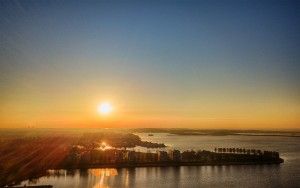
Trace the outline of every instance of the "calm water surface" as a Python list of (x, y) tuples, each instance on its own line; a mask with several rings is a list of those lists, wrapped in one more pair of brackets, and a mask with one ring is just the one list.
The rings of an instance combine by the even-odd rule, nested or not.
[(112, 168), (66, 171), (67, 170), (51, 171), (49, 176), (45, 176), (33, 181), (25, 181), (20, 184), (25, 185), (41, 185), (50, 184), (58, 188), (79, 188), (83, 187), (90, 188), (123, 187), (156, 187), (154, 188), (165, 187), (175, 188), (178, 187), (300, 187), (300, 137), (255, 136), (179, 136), (160, 133), (150, 137), (145, 133), (139, 135), (144, 140), (164, 143), (172, 148), (183, 150), (192, 149), (196, 150), (200, 149), (213, 150), (214, 147), (232, 147), (253, 148), (265, 150), (271, 150), (280, 151), (281, 157), (285, 160), (284, 164), (278, 165), (251, 165), (229, 166), (211, 166), (167, 167), (128, 168), (116, 169)]

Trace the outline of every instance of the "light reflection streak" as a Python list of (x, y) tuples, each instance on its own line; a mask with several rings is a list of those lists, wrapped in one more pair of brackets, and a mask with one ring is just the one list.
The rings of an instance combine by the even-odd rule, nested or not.
[(113, 168), (109, 169), (111, 168), (106, 168), (104, 169), (90, 169), (88, 170), (89, 174), (90, 174), (95, 177), (100, 177), (100, 178), (99, 182), (94, 185), (93, 188), (110, 188), (108, 187), (110, 186), (106, 185), (105, 180), (108, 178), (106, 177), (117, 176), (118, 174), (118, 173), (116, 169)]

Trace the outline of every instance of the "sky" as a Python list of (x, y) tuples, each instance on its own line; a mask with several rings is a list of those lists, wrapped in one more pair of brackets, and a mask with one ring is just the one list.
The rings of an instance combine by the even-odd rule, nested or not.
[[(37, 127), (67, 128), (78, 127), (88, 128), (121, 127), (159, 127), (243, 129), (291, 129), (300, 128), (300, 1), (243, 1), (187, 1), (68, 1), (12, 1), (0, 0), (0, 128), (22, 128), (30, 126)], [(109, 115), (103, 116), (97, 112), (97, 106), (104, 101), (110, 103), (114, 110)]]

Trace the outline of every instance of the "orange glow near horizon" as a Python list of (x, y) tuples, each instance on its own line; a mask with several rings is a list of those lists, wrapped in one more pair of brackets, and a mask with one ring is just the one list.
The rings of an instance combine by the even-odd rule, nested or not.
[[(218, 99), (207, 98), (208, 101), (201, 101), (197, 103), (183, 103), (179, 101), (171, 101), (158, 99), (154, 101), (152, 97), (142, 99), (137, 97), (133, 99), (128, 98), (114, 97), (114, 104), (107, 101), (99, 103), (95, 100), (87, 99), (82, 102), (78, 102), (73, 104), (61, 102), (59, 106), (52, 105), (52, 103), (38, 105), (33, 103), (31, 104), (21, 104), (13, 106), (6, 106), (7, 110), (0, 114), (1, 128), (23, 128), (27, 127), (44, 128), (60, 128), (58, 127), (71, 128), (128, 128), (132, 127), (137, 128), (141, 127), (166, 128), (182, 128), (227, 129), (295, 129), (299, 128), (299, 109), (296, 103), (284, 103), (280, 101), (274, 101), (274, 103), (267, 103), (263, 104), (257, 103), (250, 103), (240, 100), (239, 103), (230, 103), (230, 101), (222, 101)], [(21, 113), (23, 108), (25, 113)], [(48, 107), (43, 109), (44, 105)]]
[[(250, 101), (245, 97), (234, 97), (229, 94), (224, 94), (224, 97), (202, 95), (198, 96), (193, 93), (188, 97), (182, 97), (176, 93), (163, 96), (132, 92), (125, 88), (116, 90), (111, 90), (101, 96), (97, 95), (101, 90), (91, 92), (89, 96), (76, 94), (74, 87), (74, 93), (71, 93), (67, 96), (58, 96), (55, 98), (48, 97), (42, 102), (36, 99), (31, 102), (26, 98), (21, 98), (17, 101), (9, 103), (3, 103), (0, 115), (0, 128), (24, 128), (28, 127), (43, 128), (132, 128), (142, 128), (147, 127), (152, 128), (185, 128), (220, 129), (296, 129), (300, 127), (300, 109), (297, 101), (287, 100), (287, 97), (269, 98), (264, 98), (257, 96)], [(99, 98), (103, 98), (102, 102), (99, 103)], [(199, 98), (199, 100), (193, 100), (193, 98)]]

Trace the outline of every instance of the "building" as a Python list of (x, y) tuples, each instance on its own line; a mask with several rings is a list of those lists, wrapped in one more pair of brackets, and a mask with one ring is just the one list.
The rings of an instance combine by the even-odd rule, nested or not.
[(165, 151), (157, 151), (157, 155), (158, 157), (157, 161), (162, 162), (164, 162), (169, 161), (169, 157), (167, 152)]
[(170, 150), (168, 154), (170, 160), (175, 161), (181, 161), (181, 154), (179, 150)]

